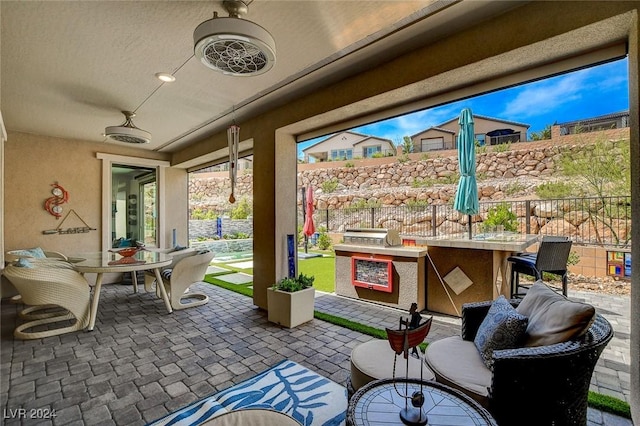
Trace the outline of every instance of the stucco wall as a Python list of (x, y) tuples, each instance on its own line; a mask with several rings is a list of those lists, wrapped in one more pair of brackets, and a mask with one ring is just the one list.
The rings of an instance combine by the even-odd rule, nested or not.
[[(80, 141), (39, 136), (11, 131), (5, 145), (4, 230), (3, 230), (5, 250), (35, 247), (66, 253), (100, 251), (102, 234), (102, 161), (96, 158), (97, 152), (162, 160), (169, 160), (167, 155), (108, 144), (99, 144)], [(172, 200), (166, 214), (167, 232), (174, 228), (180, 229), (181, 240), (186, 241), (187, 206), (187, 178), (185, 170), (176, 169), (168, 172), (166, 190), (167, 199)], [(56, 228), (72, 208), (89, 226), (97, 229), (88, 233), (43, 235), (42, 231)], [(62, 219), (57, 219), (43, 209), (44, 201), (51, 196), (51, 185), (56, 182), (69, 192), (69, 201), (63, 205)], [(69, 216), (63, 227), (84, 226), (75, 218)]]

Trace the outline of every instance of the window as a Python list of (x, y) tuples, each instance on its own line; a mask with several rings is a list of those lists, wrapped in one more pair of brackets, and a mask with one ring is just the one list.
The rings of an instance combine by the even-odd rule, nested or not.
[(382, 151), (382, 149), (380, 145), (376, 146), (370, 146), (364, 147), (364, 153), (363, 157), (368, 158), (373, 156), (374, 154)]
[(475, 134), (475, 140), (478, 142), (479, 146), (484, 146), (485, 144), (485, 134)]
[(338, 150), (331, 150), (331, 159), (334, 160), (349, 160), (353, 158), (353, 150), (351, 149), (342, 149)]
[(444, 138), (440, 137), (438, 138), (429, 138), (421, 139), (421, 152), (444, 149)]

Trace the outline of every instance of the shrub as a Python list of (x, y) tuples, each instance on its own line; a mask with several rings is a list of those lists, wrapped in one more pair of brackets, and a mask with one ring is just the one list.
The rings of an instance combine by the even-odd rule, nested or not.
[(320, 232), (317, 241), (317, 245), (320, 250), (328, 250), (332, 245), (332, 241), (330, 237), (326, 231), (324, 232)]
[(506, 142), (508, 143), (497, 144), (499, 145), (494, 145), (493, 150), (493, 152), (499, 152), (497, 153), (509, 151), (511, 148), (511, 142)]
[(351, 203), (349, 209), (353, 209), (374, 208), (381, 207), (381, 202), (376, 200), (368, 200), (360, 199), (355, 202), (356, 203)]
[(405, 203), (405, 204), (410, 211), (418, 211), (422, 210), (426, 207), (429, 206), (429, 202), (426, 200), (410, 200)]
[(506, 195), (510, 196), (522, 191), (526, 189), (525, 185), (517, 181), (507, 184), (503, 190), (503, 191)]
[(315, 279), (316, 278), (312, 276), (308, 276), (301, 274), (296, 278), (284, 278), (277, 282), (273, 287), (277, 290), (288, 292), (294, 292), (302, 290), (308, 288), (312, 286)]
[(352, 168), (354, 167), (354, 163), (349, 161), (347, 162), (346, 162), (344, 166), (347, 168)]
[(400, 163), (404, 163), (409, 161), (410, 159), (408, 155), (409, 154), (404, 153), (397, 157), (397, 161)]
[(337, 178), (332, 178), (321, 183), (321, 188), (324, 193), (330, 193), (336, 190), (338, 186), (338, 182)]
[(418, 188), (429, 187), (434, 185), (439, 182), (435, 179), (427, 177), (428, 178), (414, 178), (411, 185), (414, 188)]
[(244, 196), (237, 205), (236, 207), (232, 209), (231, 214), (231, 219), (246, 219), (251, 213), (251, 207), (247, 199)]
[(488, 211), (487, 217), (482, 224), (483, 229), (485, 230), (491, 227), (502, 225), (505, 231), (510, 231), (514, 232), (517, 231), (518, 226), (516, 214), (511, 211), (508, 203), (501, 203), (492, 207)]
[(456, 173), (452, 173), (451, 175), (445, 176), (441, 178), (441, 181), (447, 184), (457, 184), (459, 180), (460, 176), (460, 175)]
[(565, 182), (548, 182), (540, 185), (535, 189), (536, 195), (542, 199), (550, 199), (565, 198), (570, 196), (573, 194), (574, 190), (573, 184)]

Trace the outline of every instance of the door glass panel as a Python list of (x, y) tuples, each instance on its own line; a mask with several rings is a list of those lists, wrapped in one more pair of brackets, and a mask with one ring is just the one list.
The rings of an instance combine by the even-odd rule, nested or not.
[(143, 240), (146, 245), (156, 245), (157, 221), (157, 216), (156, 201), (157, 197), (156, 182), (155, 180), (141, 184), (141, 201), (142, 199), (141, 211), (143, 219), (144, 228), (142, 229), (143, 235)]
[(124, 165), (113, 164), (111, 169), (112, 181), (112, 222), (111, 230), (113, 247), (135, 246), (137, 242), (150, 246), (157, 246), (157, 190), (156, 186), (157, 178), (156, 169)]

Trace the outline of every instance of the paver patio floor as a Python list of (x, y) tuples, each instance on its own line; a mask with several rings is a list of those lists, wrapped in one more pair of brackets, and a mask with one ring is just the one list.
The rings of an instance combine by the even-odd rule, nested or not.
[[(254, 307), (252, 299), (202, 282), (194, 287), (210, 296), (207, 305), (167, 314), (162, 302), (150, 293), (133, 293), (130, 286), (114, 284), (104, 286), (95, 330), (29, 341), (14, 340), (12, 334), (20, 306), (2, 301), (1, 398), (5, 424), (106, 425), (141, 425), (161, 417), (189, 403), (251, 377), (284, 359), (293, 360), (343, 385), (349, 375), (349, 356), (353, 347), (372, 338), (317, 319), (294, 329), (282, 328), (268, 322), (266, 312)], [(628, 330), (628, 298), (607, 296), (603, 298), (580, 294), (576, 298), (583, 297), (601, 309), (619, 334), (609, 345), (598, 364), (591, 388), (600, 392), (628, 396), (629, 353)], [(317, 294), (316, 309), (377, 327), (396, 327), (401, 311), (325, 294)], [(460, 319), (436, 315), (427, 342), (458, 333), (460, 328)], [(589, 425), (631, 425), (631, 421), (589, 409)], [(20, 409), (55, 410), (56, 417), (50, 420), (40, 419), (20, 420), (10, 415)]]

